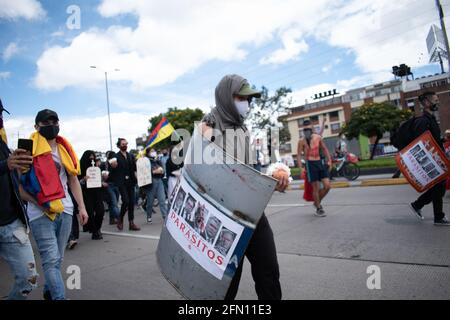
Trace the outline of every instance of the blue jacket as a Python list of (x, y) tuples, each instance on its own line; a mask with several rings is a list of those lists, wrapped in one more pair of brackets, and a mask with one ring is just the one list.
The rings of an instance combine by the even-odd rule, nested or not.
[[(10, 171), (7, 164), (7, 158), (0, 160), (0, 175), (9, 175), (14, 189), (12, 193), (17, 199), (20, 206), (20, 212), (18, 212), (18, 216), (22, 222), (28, 226), (28, 218), (26, 214), (25, 206), (19, 194), (19, 179), (16, 170)], [(3, 199), (6, 197), (6, 193), (0, 192), (0, 210), (5, 210), (6, 206), (6, 203), (10, 203), (10, 199)], [(1, 153), (9, 156), (11, 152), (6, 144), (1, 138), (0, 141), (0, 149)], [(10, 187), (10, 183), (6, 181), (5, 182), (3, 178), (0, 183), (0, 190), (5, 190)]]

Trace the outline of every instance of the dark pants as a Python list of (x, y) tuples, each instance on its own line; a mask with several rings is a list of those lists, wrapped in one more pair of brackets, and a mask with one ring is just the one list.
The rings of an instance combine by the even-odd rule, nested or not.
[(71, 232), (69, 237), (69, 241), (72, 240), (78, 240), (79, 238), (79, 222), (77, 217), (79, 213), (78, 206), (75, 200), (72, 197), (72, 200), (74, 204), (74, 209), (72, 217), (72, 225)]
[(96, 188), (88, 189), (84, 187), (83, 190), (83, 195), (84, 201), (89, 218), (88, 219), (88, 228), (91, 232), (95, 233), (100, 231), (102, 225), (104, 214), (103, 196), (101, 188)]
[(166, 177), (167, 178), (162, 178), (162, 180), (163, 184), (166, 197), (167, 199), (168, 197), (168, 178)]
[(72, 225), (71, 233), (70, 235), (69, 240), (78, 240), (79, 238), (79, 222), (78, 220), (77, 215), (74, 211), (73, 215), (72, 220), (73, 218)]
[(121, 196), (122, 202), (120, 213), (120, 220), (123, 221), (123, 219), (127, 211), (128, 211), (128, 219), (130, 222), (134, 221), (134, 210), (135, 190), (135, 186), (133, 185), (129, 186), (125, 184), (119, 187), (119, 191)]
[(443, 212), (443, 198), (445, 194), (445, 181), (436, 185), (428, 190), (424, 193), (413, 203), (415, 208), (422, 209), (426, 205), (432, 202), (433, 204), (434, 220), (437, 221), (441, 220), (445, 215)]
[[(263, 214), (256, 228), (245, 253), (251, 265), (252, 276), (255, 282), (255, 289), (259, 300), (281, 300), (282, 294), (279, 279), (279, 267), (277, 259), (276, 250), (273, 233), (266, 216)], [(232, 300), (236, 297), (242, 272), (244, 258), (242, 260), (233, 278), (224, 300)]]

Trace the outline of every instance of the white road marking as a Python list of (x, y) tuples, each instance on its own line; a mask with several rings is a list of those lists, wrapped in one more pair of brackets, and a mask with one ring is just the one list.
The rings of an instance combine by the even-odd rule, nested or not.
[(266, 207), (303, 207), (310, 206), (313, 204), (270, 204)]
[(126, 233), (118, 232), (114, 232), (102, 231), (102, 234), (109, 235), (125, 237), (136, 238), (146, 239), (155, 240), (159, 240), (160, 238), (159, 236), (143, 235)]

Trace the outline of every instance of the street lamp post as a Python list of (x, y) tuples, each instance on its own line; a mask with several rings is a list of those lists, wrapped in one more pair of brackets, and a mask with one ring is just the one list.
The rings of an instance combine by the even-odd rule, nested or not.
[[(113, 150), (112, 145), (112, 139), (111, 126), (110, 113), (109, 98), (108, 79), (108, 75), (107, 77), (108, 72), (104, 70), (105, 78), (106, 95), (107, 107), (108, 118), (109, 132), (110, 150)], [(98, 68), (95, 66), (90, 66), (91, 68), (96, 69)], [(114, 71), (119, 71), (119, 69), (115, 69)]]

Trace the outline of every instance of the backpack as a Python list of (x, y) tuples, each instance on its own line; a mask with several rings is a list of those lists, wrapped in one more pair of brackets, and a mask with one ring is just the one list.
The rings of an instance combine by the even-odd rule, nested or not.
[(403, 122), (397, 127), (391, 130), (390, 135), (390, 141), (393, 146), (399, 150), (400, 150), (407, 146), (410, 142), (414, 140), (414, 129), (413, 127), (416, 119), (417, 119), (414, 115), (413, 117)]

